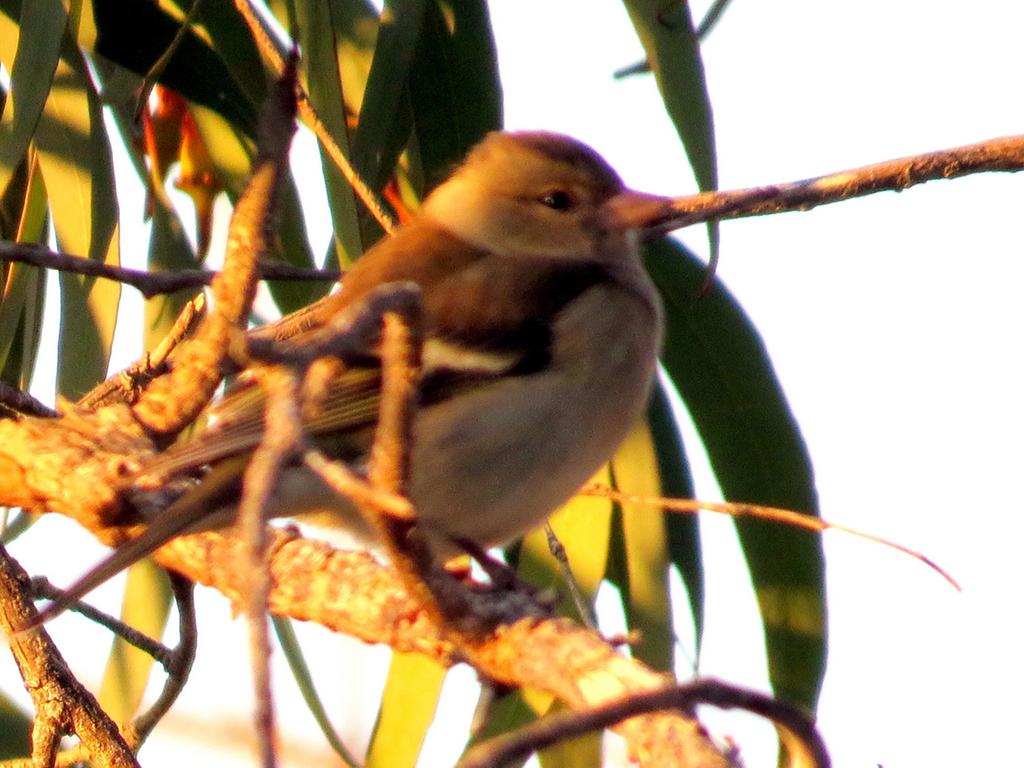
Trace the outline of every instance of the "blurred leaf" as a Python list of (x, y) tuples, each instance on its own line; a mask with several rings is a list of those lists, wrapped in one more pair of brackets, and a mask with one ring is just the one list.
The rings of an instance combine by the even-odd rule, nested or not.
[(427, 0), (385, 0), (374, 54), (359, 115), (357, 128), (353, 143), (352, 161), (355, 168), (371, 189), (379, 192), (391, 175), (398, 157), (406, 143), (411, 127), (411, 111), (409, 106), (408, 81), (422, 27)]
[[(673, 633), (671, 609), (668, 592), (668, 565), (667, 539), (664, 515), (657, 507), (623, 502), (620, 506), (627, 581), (622, 596), (628, 626), (641, 632), (641, 643), (632, 648), (633, 655), (657, 669), (668, 671), (673, 667)], [(612, 461), (612, 474), (615, 487), (627, 493), (642, 496), (664, 496), (659, 476), (659, 466), (651, 432), (645, 421), (637, 424), (617, 451)]]
[(4, 694), (0, 692), (0, 759), (4, 760), (14, 758), (24, 757), (31, 754), (31, 743), (32, 721), (28, 714), (23, 711), (10, 699)]
[[(252, 142), (216, 112), (191, 104), (190, 110), (205, 146), (217, 148), (210, 156), (218, 177), (233, 201), (240, 195), (248, 178), (254, 148)], [(302, 267), (312, 267), (314, 263), (306, 232), (305, 225), (293, 177), (289, 171), (282, 183), (279, 214), (277, 218), (276, 236), (272, 258)], [(292, 311), (308, 304), (328, 291), (331, 286), (327, 283), (284, 281), (272, 281), (268, 284), (272, 295), (283, 313)]]
[[(602, 765), (603, 732), (599, 730), (573, 738), (559, 741), (552, 745), (541, 750), (537, 754), (541, 768), (591, 768)], [(559, 702), (555, 702), (549, 709), (547, 713), (564, 712), (567, 708)]]
[[(115, 723), (126, 723), (137, 713), (155, 661), (149, 654), (129, 644), (120, 637), (114, 637), (98, 696), (102, 707)], [(169, 583), (163, 569), (148, 559), (137, 562), (128, 569), (120, 619), (152, 638), (158, 639), (163, 636), (172, 599)]]
[[(91, 0), (97, 37), (95, 41), (80, 37), (80, 44), (141, 76), (145, 75), (170, 45), (180, 26), (180, 20), (173, 18), (156, 3), (115, 0)], [(194, 32), (189, 31), (161, 75), (160, 82), (177, 91), (190, 100), (216, 111), (248, 135), (254, 135), (257, 115), (256, 103), (249, 98), (224, 62), (221, 52), (213, 49)], [(205, 17), (216, 17), (217, 10), (206, 7), (201, 10)], [(225, 0), (204, 0), (207, 6), (217, 3), (223, 4)]]
[[(311, 268), (316, 266), (312, 253), (294, 177), (289, 170), (282, 183), (277, 231), (278, 238), (273, 258), (302, 267)], [(286, 281), (269, 281), (267, 285), (277, 305), (284, 314), (294, 311), (307, 305), (327, 294), (332, 286), (330, 281)]]
[[(62, 251), (114, 265), (119, 261), (117, 205), (110, 148), (105, 131), (99, 99), (90, 81), (84, 60), (76, 47), (65, 38), (53, 85), (37, 127), (34, 139), (51, 209), (59, 247)], [(73, 399), (83, 394), (105, 376), (120, 294), (120, 285), (112, 281), (100, 280), (64, 273), (61, 277), (62, 318), (58, 360), (58, 387), (63, 395)]]
[[(672, 498), (693, 498), (694, 490), (688, 462), (669, 398), (665, 390), (665, 382), (660, 382), (653, 393), (648, 413), (648, 422), (655, 447), (662, 495)], [(698, 516), (664, 512), (669, 562), (677, 568), (686, 587), (695, 631), (696, 658), (699, 658), (703, 630), (704, 612), (704, 577)]]
[[(536, 720), (538, 715), (526, 700), (521, 690), (510, 690), (501, 694), (491, 703), (487, 712), (487, 718), (478, 732), (473, 734), (467, 743), (466, 749), (489, 738), (512, 731)], [(526, 763), (529, 758), (524, 758), (520, 760), (509, 762), (506, 768), (519, 768)], [(483, 695), (492, 695), (488, 693)]]
[(363, 768), (412, 768), (416, 765), (427, 731), (432, 723), (447, 670), (428, 657), (414, 653), (393, 653), (380, 710)]
[[(251, 109), (262, 104), (267, 95), (268, 72), (251, 33), (233, 0), (186, 0), (182, 4), (185, 12), (197, 1), (202, 2), (198, 15), (198, 19), (210, 39), (210, 47), (223, 63)], [(176, 89), (189, 99), (199, 101), (186, 92)], [(282, 45), (278, 50), (282, 55), (285, 51)], [(245, 123), (239, 123), (239, 127), (245, 128)], [(222, 112), (229, 120), (231, 115)]]
[[(576, 496), (551, 516), (549, 522), (565, 551), (573, 576), (590, 606), (606, 572), (611, 532), (612, 504), (608, 500), (589, 496)], [(581, 618), (572, 600), (559, 564), (549, 549), (547, 535), (543, 528), (538, 528), (525, 535), (519, 554), (518, 573), (529, 583), (542, 588), (556, 587), (560, 596), (559, 609), (560, 614)], [(610, 485), (610, 474), (606, 465), (594, 477), (592, 481)]]
[(68, 14), (60, 0), (34, 0), (23, 4), (17, 25), (0, 15), (0, 57), (11, 75), (11, 87), (4, 104), (0, 130), (0, 196), (5, 191), (18, 165), (22, 161), (47, 98), (59, 56), (62, 37)]
[[(717, 280), (704, 298), (694, 300), (704, 270), (699, 260), (674, 241), (666, 239), (647, 247), (647, 267), (664, 298), (666, 307), (666, 337), (662, 362), (683, 398), (706, 447), (714, 472), (727, 499), (783, 507), (817, 515), (818, 508), (810, 457), (758, 333), (734, 297)], [(749, 566), (764, 625), (771, 683), (778, 696), (813, 709), (819, 692), (826, 658), (825, 573), (819, 535), (758, 520), (737, 520), (736, 527)]]
[(497, 67), (497, 56), (486, 3), (481, 0), (437, 0), (427, 3), (415, 59), (409, 74), (409, 83), (416, 135), (425, 182), (424, 194), (444, 180), (474, 145), (489, 132), (502, 128), (502, 90)]
[[(310, 37), (305, 47), (304, 65), (310, 99), (331, 136), (346, 155), (350, 155), (343, 81), (339, 63), (352, 43), (346, 39), (351, 25), (349, 14), (354, 8), (366, 24), (376, 25), (376, 15), (358, 3), (348, 3), (337, 0), (301, 0), (295, 4), (300, 29), (318, 29), (321, 33)], [(351, 265), (364, 250), (359, 223), (358, 206), (354, 192), (338, 168), (321, 147), (320, 154), (334, 231), (333, 244), (338, 263), (347, 267)], [(363, 52), (368, 66), (372, 48)]]
[[(538, 761), (543, 768), (588, 768), (601, 765), (601, 755), (603, 734), (599, 731), (586, 734), (580, 737), (557, 743), (537, 752)], [(551, 694), (526, 687), (520, 691), (524, 702), (533, 710), (538, 718), (548, 714), (565, 711), (566, 707), (554, 699)]]
[[(42, 320), (43, 297), (45, 290), (45, 272), (39, 268), (14, 262), (0, 263), (0, 379), (26, 389), (32, 374)], [(44, 234), (47, 210), (45, 192), (37, 166), (26, 158), (17, 169), (0, 201), (0, 214), (3, 220), (3, 238), (17, 242), (38, 243)]]
[(314, 680), (307, 664), (291, 620), (284, 617), (270, 616), (271, 620), (280, 645), (296, 683), (310, 712), (313, 716), (329, 744), (346, 765), (357, 765), (357, 762), (340, 739), (330, 720), (316, 689)]
[[(551, 712), (564, 710), (550, 694), (529, 688), (523, 688), (502, 693), (490, 706), (487, 720), (482, 727), (467, 744), (467, 748), (492, 737), (511, 732)], [(542, 768), (586, 768), (601, 765), (602, 733), (596, 732), (552, 746), (539, 752), (538, 759)], [(507, 768), (519, 768), (531, 758), (527, 757), (507, 763)]]

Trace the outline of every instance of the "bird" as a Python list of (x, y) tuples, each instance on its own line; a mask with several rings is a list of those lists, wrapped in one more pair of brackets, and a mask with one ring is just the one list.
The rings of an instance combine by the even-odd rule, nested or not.
[[(662, 336), (662, 304), (642, 262), (643, 236), (672, 218), (672, 199), (632, 190), (593, 148), (569, 136), (543, 131), (487, 133), (450, 176), (425, 198), (416, 217), (366, 252), (342, 278), (340, 291), (258, 332), (299, 345), (330, 318), (356, 307), (375, 289), (391, 283), (415, 283), (421, 294), (424, 343), (407, 494), (432, 550), (441, 558), (461, 553), (457, 542), (471, 542), (481, 548), (503, 545), (543, 522), (608, 460), (644, 411), (655, 379)], [(181, 497), (152, 516), (144, 533), (118, 548), (68, 590), (60, 609), (178, 534), (229, 525), (236, 515), (243, 471), (263, 432), (263, 394), (243, 377), (208, 409), (208, 428), (173, 445), (145, 470), (151, 475), (199, 478)], [(379, 404), (380, 360), (349, 368), (329, 384), (320, 413), (303, 426), (325, 453), (364, 469)], [(351, 502), (337, 494), (298, 462), (282, 473), (268, 513), (373, 537)]]

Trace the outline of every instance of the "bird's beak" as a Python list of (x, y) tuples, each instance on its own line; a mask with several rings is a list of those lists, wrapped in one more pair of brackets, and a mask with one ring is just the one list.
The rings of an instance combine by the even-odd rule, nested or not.
[(654, 232), (661, 225), (672, 219), (676, 214), (672, 207), (672, 199), (665, 197), (646, 193), (626, 188), (609, 200), (601, 208), (602, 221), (608, 229), (619, 231), (634, 230), (650, 230)]

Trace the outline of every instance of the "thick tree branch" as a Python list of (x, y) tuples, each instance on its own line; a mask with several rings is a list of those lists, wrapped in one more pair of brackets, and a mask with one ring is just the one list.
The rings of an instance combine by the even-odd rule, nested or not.
[[(399, 651), (417, 651), (448, 665), (463, 658), (492, 680), (510, 685), (534, 687), (553, 694), (573, 709), (585, 709), (643, 691), (662, 689), (675, 681), (621, 654), (604, 639), (566, 619), (545, 617), (532, 599), (514, 592), (498, 594), (488, 591), (466, 593), (467, 608), (496, 627), (469, 644), (448, 640), (448, 631), (422, 601), (411, 595), (394, 569), (381, 565), (369, 553), (339, 551), (320, 541), (303, 539), (293, 532), (275, 531), (270, 549), (271, 588), (268, 605), (275, 614), (314, 622), (372, 643), (384, 643)], [(635, 759), (645, 766), (727, 766), (727, 760), (715, 749), (695, 721), (676, 713), (659, 712), (629, 719), (619, 726)], [(217, 589), (238, 605), (245, 599), (245, 579), (235, 565), (243, 543), (225, 534), (207, 533), (178, 538), (156, 552), (158, 562)]]
[(17, 629), (27, 625), (35, 615), (35, 609), (28, 597), (29, 577), (0, 545), (0, 629), (7, 638), (28, 692), (32, 697), (36, 712), (32, 736), (33, 750), (32, 761), (34, 766), (54, 765), (60, 740), (66, 731), (79, 735), (83, 746), (95, 763), (120, 768), (139, 768), (134, 755), (116, 726), (101, 708), (93, 696), (74, 678), (58, 650), (42, 628), (23, 634), (17, 633)]

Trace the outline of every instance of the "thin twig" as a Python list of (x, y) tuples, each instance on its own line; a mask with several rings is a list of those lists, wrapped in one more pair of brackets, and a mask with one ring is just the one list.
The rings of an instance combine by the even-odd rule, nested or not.
[[(67, 606), (67, 610), (74, 612), (107, 629), (113, 634), (150, 656), (166, 670), (170, 668), (173, 658), (173, 651), (163, 644), (117, 618), (82, 601), (76, 601)], [(65, 593), (42, 576), (36, 576), (31, 579), (31, 593), (34, 599), (56, 600), (62, 598)]]
[(706, 679), (665, 689), (633, 694), (626, 698), (582, 712), (561, 712), (549, 715), (517, 730), (483, 742), (469, 749), (458, 763), (456, 768), (497, 768), (517, 760), (524, 760), (535, 751), (590, 732), (605, 729), (625, 719), (668, 709), (691, 711), (699, 704), (707, 704), (725, 709), (741, 709), (766, 718), (795, 738), (785, 739), (790, 751), (801, 750), (799, 757), (795, 756), (792, 764), (828, 768), (832, 765), (827, 749), (810, 716), (796, 706), (759, 693), (714, 680)]
[[(319, 116), (306, 91), (300, 85), (297, 90), (298, 114), (303, 123), (312, 131), (356, 194), (387, 234), (391, 234), (396, 228), (396, 223), (386, 211), (377, 196), (357, 173)], [(258, 49), (275, 74), (279, 75), (283, 69), (283, 58), (277, 44), (272, 40), (263, 23), (248, 0), (235, 0), (235, 6), (248, 26)]]
[(84, 396), (77, 403), (80, 407), (94, 409), (115, 402), (131, 404), (137, 402), (139, 395), (149, 382), (164, 371), (164, 366), (171, 352), (194, 331), (198, 324), (205, 315), (206, 303), (204, 294), (200, 294), (186, 303), (171, 329), (152, 352), (147, 352), (139, 359), (126, 368), (111, 376)]
[(248, 582), (246, 601), (250, 641), (250, 654), (253, 664), (256, 710), (255, 717), (259, 749), (259, 764), (268, 768), (276, 765), (274, 715), (269, 659), (271, 649), (266, 612), (270, 583), (266, 521), (272, 496), (278, 485), (285, 465), (298, 448), (302, 438), (302, 424), (299, 404), (300, 386), (297, 375), (283, 366), (257, 368), (259, 382), (266, 392), (265, 425), (261, 440), (244, 472), (243, 492), (238, 514), (238, 524), (241, 536), (246, 543)]
[(620, 491), (601, 484), (593, 484), (582, 487), (579, 492), (585, 495), (607, 498), (617, 502), (659, 507), (668, 511), (688, 513), (707, 511), (736, 517), (749, 517), (781, 523), (795, 527), (818, 532), (832, 529), (877, 543), (918, 560), (941, 576), (957, 590), (962, 591), (959, 583), (944, 569), (924, 554), (888, 539), (847, 526), (830, 522), (819, 517), (791, 510), (755, 504), (705, 501), (636, 495)]
[[(104, 264), (79, 256), (55, 252), (43, 246), (0, 241), (0, 261), (18, 262), (49, 269), (112, 280), (137, 289), (144, 297), (149, 298), (188, 289), (195, 290), (211, 284), (217, 273), (209, 270), (191, 269), (172, 271), (145, 271)], [(302, 268), (281, 262), (262, 259), (258, 267), (260, 279), (267, 280), (312, 281), (337, 281), (343, 274), (339, 271)]]
[(138, 90), (136, 109), (132, 112), (136, 124), (141, 118), (143, 111), (146, 107), (150, 93), (190, 30), (202, 4), (202, 0), (194, 0), (171, 42), (158, 59), (147, 72)]
[(593, 608), (585, 598), (579, 583), (572, 570), (566, 550), (557, 536), (550, 522), (545, 522), (544, 527), (549, 550), (560, 568), (565, 583), (582, 622), (586, 627), (597, 630), (597, 621)]
[(178, 643), (163, 666), (167, 673), (164, 687), (153, 705), (124, 728), (125, 739), (137, 750), (174, 703), (187, 681), (197, 650), (197, 631), (194, 600), (194, 584), (184, 577), (168, 571), (178, 615)]

